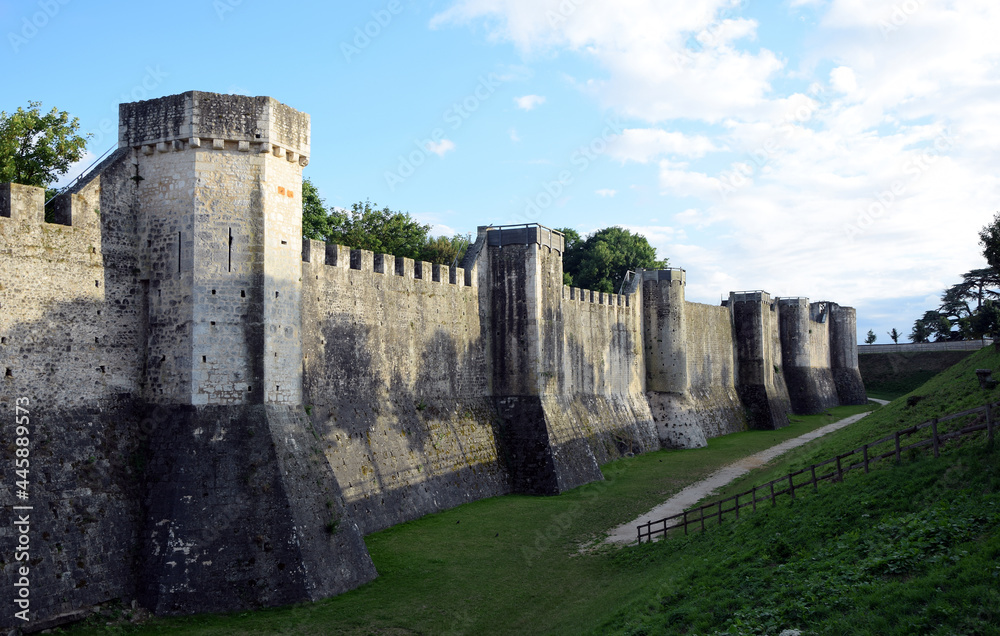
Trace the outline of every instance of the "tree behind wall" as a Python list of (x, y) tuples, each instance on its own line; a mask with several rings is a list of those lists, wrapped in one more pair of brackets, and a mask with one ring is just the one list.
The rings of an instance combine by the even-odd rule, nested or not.
[(29, 101), (28, 109), (18, 108), (14, 113), (0, 112), (0, 184), (9, 182), (39, 187), (48, 187), (68, 172), (72, 164), (80, 160), (84, 155), (89, 134), (82, 136), (78, 134), (79, 122), (77, 118), (70, 119), (69, 113), (54, 108), (47, 114), (40, 113), (41, 102)]
[(607, 293), (618, 293), (627, 273), (639, 269), (662, 269), (668, 266), (668, 259), (657, 260), (656, 251), (644, 236), (620, 227), (610, 227), (595, 232), (583, 240), (575, 230), (564, 228), (558, 230), (566, 235), (566, 244), (564, 256), (564, 283), (586, 289)]
[(369, 201), (354, 203), (350, 210), (328, 207), (314, 184), (307, 178), (302, 183), (303, 213), (302, 221), (304, 238), (340, 244), (356, 249), (362, 249), (436, 263), (450, 265), (461, 259), (469, 242), (469, 236), (457, 235), (453, 237), (440, 236), (435, 238), (429, 237), (430, 225), (420, 223), (407, 213), (393, 211), (386, 207), (380, 209)]
[(980, 239), (980, 243), (983, 247), (983, 254), (990, 266), (995, 269), (1000, 270), (1000, 212), (998, 212), (991, 223), (983, 227), (979, 235)]

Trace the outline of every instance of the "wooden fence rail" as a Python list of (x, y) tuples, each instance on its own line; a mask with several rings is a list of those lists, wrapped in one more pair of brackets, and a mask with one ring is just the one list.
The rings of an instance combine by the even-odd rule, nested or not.
[[(993, 409), (1000, 405), (1000, 401), (938, 418), (896, 432), (852, 450), (737, 494), (716, 502), (705, 504), (665, 518), (637, 525), (637, 542), (652, 541), (656, 535), (665, 535), (668, 531), (682, 528), (687, 535), (691, 524), (704, 532), (708, 521), (721, 525), (725, 514), (732, 513), (739, 519), (741, 509), (749, 507), (755, 512), (760, 502), (770, 502), (772, 506), (777, 505), (777, 497), (788, 494), (793, 499), (797, 489), (812, 487), (816, 492), (821, 481), (839, 482), (843, 480), (844, 474), (852, 470), (861, 469), (868, 473), (872, 464), (890, 458), (900, 464), (902, 451), (930, 446), (938, 458), (942, 445), (951, 440), (986, 430), (990, 444), (994, 441)], [(942, 424), (985, 412), (985, 423), (970, 425), (946, 433), (939, 430)], [(928, 428), (931, 434), (928, 438), (905, 445), (900, 441)], [(891, 449), (872, 453), (873, 448), (890, 443)], [(829, 471), (817, 474), (817, 470), (833, 464)], [(860, 461), (843, 462), (859, 454)], [(803, 474), (808, 474), (807, 479), (796, 481)]]

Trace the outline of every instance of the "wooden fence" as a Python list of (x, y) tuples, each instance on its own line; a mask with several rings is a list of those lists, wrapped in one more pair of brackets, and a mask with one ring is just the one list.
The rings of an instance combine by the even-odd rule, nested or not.
[[(994, 441), (993, 409), (1000, 406), (998, 402), (937, 418), (909, 428), (897, 431), (887, 436), (847, 452), (719, 501), (686, 510), (684, 512), (637, 526), (637, 542), (651, 541), (658, 535), (665, 535), (668, 531), (682, 528), (687, 535), (691, 526), (703, 531), (708, 523), (721, 525), (726, 514), (737, 520), (745, 508), (757, 509), (758, 504), (769, 502), (776, 506), (778, 496), (787, 495), (794, 499), (797, 490), (810, 487), (815, 491), (821, 481), (840, 482), (847, 471), (862, 468), (868, 473), (873, 463), (892, 457), (899, 463), (903, 451), (928, 446), (932, 448), (935, 457), (939, 457), (941, 447), (950, 440), (986, 430), (990, 444)], [(985, 412), (985, 422), (946, 431), (941, 430), (940, 425)], [(903, 445), (902, 439), (908, 440), (917, 433), (926, 429), (929, 435), (926, 439)], [(828, 472), (820, 470), (830, 465)]]

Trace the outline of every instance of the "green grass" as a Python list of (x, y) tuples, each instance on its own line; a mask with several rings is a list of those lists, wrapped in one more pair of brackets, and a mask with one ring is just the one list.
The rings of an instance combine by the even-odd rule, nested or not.
[[(997, 513), (999, 480), (996, 454), (986, 454), (978, 441), (947, 451), (941, 459), (909, 458), (898, 468), (886, 461), (870, 475), (852, 474), (843, 485), (829, 486), (700, 535), (634, 547), (579, 554), (579, 545), (636, 516), (725, 464), (863, 409), (835, 408), (830, 415), (802, 417), (780, 431), (741, 433), (711, 440), (707, 449), (656, 452), (604, 465), (605, 480), (555, 497), (508, 496), (479, 501), (403, 524), (365, 538), (380, 578), (354, 591), (317, 603), (231, 615), (152, 620), (140, 625), (104, 625), (99, 619), (73, 629), (73, 634), (454, 634), (709, 633), (733, 628), (732, 633), (777, 633), (777, 626), (807, 628), (818, 633), (915, 633), (998, 633)], [(925, 398), (909, 408), (903, 399), (846, 428), (807, 445), (742, 480), (745, 487), (853, 447), (898, 428), (999, 397), (978, 388), (972, 369), (1000, 366), (991, 348), (972, 356), (917, 391)]]
[(601, 632), (632, 635), (675, 634), (776, 634), (788, 628), (821, 635), (1000, 634), (1000, 461), (982, 445), (971, 445), (939, 459), (927, 456), (891, 469), (849, 477), (843, 486), (824, 489), (705, 532), (626, 550), (617, 556), (622, 568), (659, 571), (661, 576), (638, 593), (638, 598), (603, 624)]
[(887, 380), (873, 386), (866, 382), (866, 390), (869, 397), (892, 401), (918, 388), (936, 376), (938, 372), (932, 371), (919, 371), (907, 374), (903, 377), (896, 378)]

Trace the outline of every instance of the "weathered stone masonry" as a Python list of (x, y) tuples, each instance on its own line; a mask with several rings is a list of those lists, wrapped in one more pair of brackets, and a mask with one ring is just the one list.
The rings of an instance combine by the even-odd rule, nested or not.
[[(31, 618), (35, 629), (71, 620), (101, 602), (135, 599), (162, 614), (243, 609), (322, 598), (356, 587), (376, 576), (361, 535), (476, 499), (509, 493), (556, 493), (601, 478), (599, 466), (613, 458), (668, 447), (691, 447), (734, 430), (782, 426), (790, 411), (809, 412), (866, 399), (857, 369), (854, 309), (799, 299), (773, 299), (764, 292), (735, 293), (719, 308), (684, 300), (685, 271), (640, 272), (625, 294), (604, 294), (562, 286), (563, 237), (538, 225), (481, 228), (461, 267), (452, 268), (301, 239), (301, 172), (309, 157), (309, 117), (269, 98), (193, 92), (122, 106), (119, 149), (53, 204), (55, 223), (44, 223), (42, 189), (0, 184), (0, 412), (7, 419), (18, 396), (31, 401)], [(12, 489), (1, 489), (0, 552), (4, 598), (14, 598)], [(12, 425), (0, 428), (2, 447), (14, 449)], [(0, 625), (17, 625), (12, 612), (4, 612)]]

